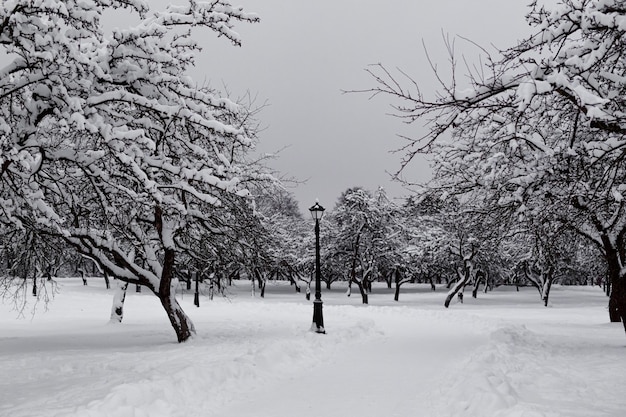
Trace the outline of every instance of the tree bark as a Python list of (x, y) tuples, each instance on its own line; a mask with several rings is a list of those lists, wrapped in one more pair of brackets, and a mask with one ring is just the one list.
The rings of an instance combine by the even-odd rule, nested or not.
[(400, 289), (401, 283), (396, 282), (394, 298), (394, 301), (398, 302), (399, 300)]
[(36, 269), (33, 274), (33, 282), (32, 295), (36, 297), (38, 293), (37, 292), (37, 274)]
[(620, 277), (618, 273), (612, 273), (610, 284), (611, 288), (608, 306), (610, 322), (618, 322), (622, 321), (626, 333), (626, 290), (625, 285), (626, 281), (626, 277)]
[(196, 332), (193, 324), (187, 315), (186, 315), (177, 301), (171, 287), (173, 276), (175, 260), (175, 249), (167, 248), (164, 252), (163, 266), (159, 289), (156, 294), (165, 310), (169, 320), (177, 336), (178, 342), (183, 342), (187, 340)]
[[(481, 280), (484, 280), (485, 276), (485, 275), (482, 271), (478, 271), (475, 275), (475, 280), (474, 287), (472, 292), (472, 296), (473, 298), (477, 298), (477, 294), (480, 284)], [(486, 283), (483, 284), (486, 285)]]
[(105, 279), (105, 285), (107, 290), (110, 289), (110, 282), (109, 275), (107, 271), (103, 271), (104, 281)]
[(551, 272), (547, 278), (546, 276), (546, 280), (544, 283), (542, 291), (542, 297), (544, 302), (544, 306), (547, 307), (548, 306), (549, 296), (550, 291), (553, 279), (552, 280), (552, 276)]
[(368, 304), (368, 294), (365, 287), (362, 282), (356, 281), (357, 284), (360, 292), (362, 296), (362, 303), (364, 304)]
[(119, 282), (117, 279), (118, 283), (116, 291), (114, 295), (112, 308), (111, 310), (110, 323), (121, 323), (123, 319), (123, 310), (128, 284), (127, 282)]
[(266, 281), (264, 280), (263, 279), (260, 283), (260, 297), (264, 299), (266, 286)]
[(178, 342), (184, 342), (190, 338), (195, 332), (195, 328), (189, 317), (184, 312), (175, 298), (174, 294), (170, 292), (170, 294), (164, 295), (159, 294), (159, 299), (167, 314), (169, 320), (176, 333)]
[(290, 273), (288, 276), (291, 284), (295, 286), (295, 291), (296, 293), (300, 293), (301, 291), (301, 289), (296, 280), (294, 277), (294, 274)]
[[(196, 271), (195, 274), (195, 285), (194, 300), (194, 304), (196, 307), (200, 307), (199, 294), (199, 272)], [(190, 277), (191, 279), (191, 274)]]
[(464, 267), (463, 276), (457, 271), (459, 278), (455, 285), (448, 293), (444, 305), (447, 309), (455, 295), (461, 291), (469, 280), (471, 275), (471, 269), (468, 265)]

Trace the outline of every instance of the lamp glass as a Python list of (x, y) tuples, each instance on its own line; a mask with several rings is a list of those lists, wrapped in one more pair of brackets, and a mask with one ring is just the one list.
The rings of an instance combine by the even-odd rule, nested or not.
[(321, 220), (323, 216), (325, 209), (323, 206), (321, 206), (317, 201), (313, 206), (308, 209), (311, 213), (313, 219), (316, 220)]

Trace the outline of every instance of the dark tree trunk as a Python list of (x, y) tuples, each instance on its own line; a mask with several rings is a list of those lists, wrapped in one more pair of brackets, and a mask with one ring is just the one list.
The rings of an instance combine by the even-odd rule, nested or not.
[(609, 310), (609, 317), (611, 322), (617, 322), (622, 321), (626, 333), (626, 276), (621, 276), (621, 264), (618, 249), (614, 247), (606, 234), (601, 236), (603, 242), (608, 269), (608, 278), (607, 283), (610, 287)]
[(192, 322), (182, 309), (171, 290), (171, 283), (173, 278), (175, 255), (175, 250), (167, 248), (164, 252), (163, 266), (159, 289), (156, 294), (165, 310), (169, 320), (177, 335), (178, 342), (183, 342), (187, 340), (196, 332)]
[(486, 277), (485, 273), (481, 271), (478, 271), (475, 275), (475, 280), (474, 287), (472, 292), (472, 296), (473, 298), (477, 298), (477, 292), (478, 292), (481, 280), (485, 282), (482, 284), (486, 286), (486, 281), (485, 277)]
[(32, 295), (36, 297), (37, 295), (37, 276), (36, 271), (34, 271), (33, 276), (33, 284)]
[(190, 338), (196, 332), (192, 322), (184, 312), (172, 293), (166, 295), (159, 295), (159, 299), (167, 314), (169, 320), (176, 333), (178, 342), (184, 342)]
[(191, 272), (188, 271), (185, 275), (186, 275), (186, 290), (189, 291), (191, 290), (192, 286), (192, 277)]
[(609, 312), (611, 309), (611, 302), (612, 304), (617, 316), (621, 319), (624, 326), (624, 330), (626, 333), (626, 277), (620, 277), (612, 285), (611, 297), (609, 300)]
[(358, 287), (362, 297), (362, 303), (364, 304), (368, 304), (368, 294), (365, 287), (363, 283), (359, 281), (356, 281)]
[(219, 273), (217, 270), (214, 276), (218, 292), (221, 294), (222, 294), (222, 285), (221, 281), (222, 273), (220, 269)]
[(260, 298), (264, 298), (265, 295), (266, 279), (259, 270), (258, 268), (255, 268), (253, 272), (253, 279), (257, 279), (256, 280), (258, 284), (258, 287), (260, 291)]
[[(195, 272), (195, 285), (194, 300), (194, 304), (196, 307), (200, 307), (199, 294), (199, 273), (197, 272)], [(190, 277), (191, 279), (191, 274)]]
[(626, 306), (624, 304), (624, 293), (623, 284), (620, 285), (619, 280), (620, 279), (616, 279), (614, 283), (612, 283), (609, 298), (608, 311), (609, 309), (609, 318), (611, 322), (618, 322), (623, 321), (625, 326), (625, 332), (626, 330), (626, 320), (624, 320), (625, 315), (623, 314), (626, 310)]
[(107, 271), (103, 271), (103, 273), (106, 289), (109, 290), (110, 288), (110, 282), (109, 275)]
[(394, 282), (395, 280), (395, 288), (394, 301), (398, 302), (399, 300), (400, 288), (402, 284), (407, 281), (402, 279), (402, 275), (400, 271), (397, 269), (393, 272), (392, 271), (393, 277)]

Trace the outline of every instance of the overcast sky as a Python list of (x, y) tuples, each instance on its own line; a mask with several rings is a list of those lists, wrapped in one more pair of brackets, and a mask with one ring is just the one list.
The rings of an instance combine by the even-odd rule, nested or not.
[[(464, 36), (482, 45), (505, 47), (529, 32), (525, 19), (527, 0), (447, 0), (427, 1), (405, 0), (234, 0), (250, 11), (257, 12), (262, 20), (257, 24), (241, 24), (236, 29), (244, 40), (241, 48), (232, 47), (225, 39), (203, 39), (204, 50), (193, 76), (200, 81), (208, 80), (214, 87), (225, 83), (235, 96), (249, 90), (270, 105), (258, 116), (266, 129), (262, 132), (259, 151), (272, 152), (286, 147), (272, 166), (283, 174), (306, 182), (292, 190), (304, 211), (318, 198), (323, 206), (332, 208), (341, 192), (350, 186), (361, 186), (373, 190), (382, 185), (394, 198), (409, 193), (391, 181), (387, 172), (395, 172), (400, 166), (400, 155), (389, 152), (403, 144), (396, 133), (419, 136), (421, 125), (405, 126), (398, 120), (386, 115), (390, 111), (388, 98), (380, 97), (370, 100), (366, 94), (343, 94), (342, 90), (366, 89), (375, 85), (364, 69), (370, 64), (382, 63), (391, 68), (401, 67), (426, 89), (435, 82), (425, 57), (422, 41), (442, 70), (448, 69), (441, 33)], [(416, 161), (405, 174), (410, 181), (427, 181), (430, 172), (426, 161)], [(469, 48), (459, 40), (458, 49)], [(470, 56), (476, 54), (476, 49), (469, 49)]]

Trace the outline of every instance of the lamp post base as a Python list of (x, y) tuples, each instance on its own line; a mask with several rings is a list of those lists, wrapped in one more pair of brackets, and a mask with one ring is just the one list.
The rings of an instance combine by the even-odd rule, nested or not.
[(323, 303), (322, 303), (321, 299), (316, 299), (313, 303), (314, 308), (313, 317), (313, 322), (311, 328), (311, 330), (321, 334), (325, 334), (324, 324), (323, 320), (322, 307)]

